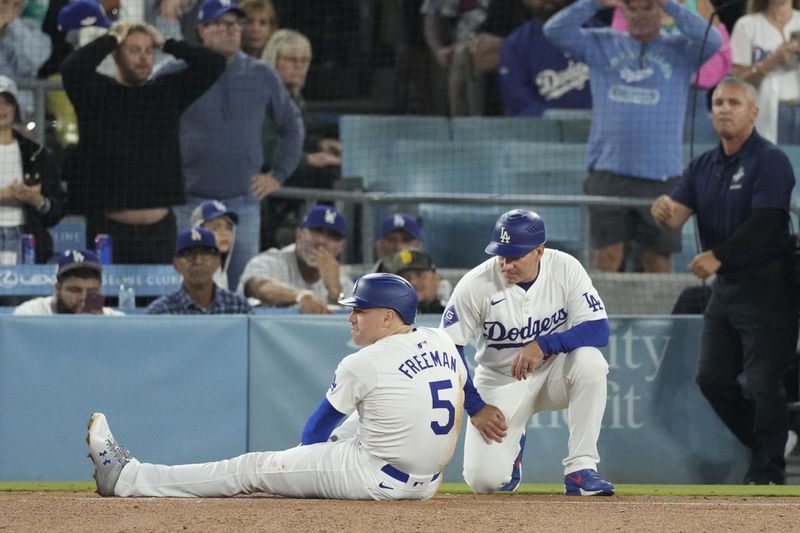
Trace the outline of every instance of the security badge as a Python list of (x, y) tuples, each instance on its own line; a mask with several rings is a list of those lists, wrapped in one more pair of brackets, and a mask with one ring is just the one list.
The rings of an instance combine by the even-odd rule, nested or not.
[(741, 181), (744, 176), (745, 171), (742, 165), (736, 172), (731, 178), (731, 184), (728, 190), (737, 190), (742, 188), (742, 184)]

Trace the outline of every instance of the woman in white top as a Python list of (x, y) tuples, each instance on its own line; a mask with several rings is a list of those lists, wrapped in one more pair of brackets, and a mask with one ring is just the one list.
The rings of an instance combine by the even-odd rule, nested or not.
[(735, 75), (753, 84), (758, 90), (758, 100), (759, 114), (755, 123), (758, 132), (773, 143), (800, 143), (800, 63), (800, 13), (797, 0), (748, 0), (747, 14), (737, 21), (732, 32), (731, 43)]
[(63, 216), (63, 198), (52, 158), (47, 150), (13, 128), (21, 122), (16, 83), (8, 77), (0, 75), (0, 264), (14, 264), (19, 262), (21, 235), (27, 233), (34, 235), (36, 263), (46, 263), (53, 254), (52, 238), (46, 229), (58, 223)]

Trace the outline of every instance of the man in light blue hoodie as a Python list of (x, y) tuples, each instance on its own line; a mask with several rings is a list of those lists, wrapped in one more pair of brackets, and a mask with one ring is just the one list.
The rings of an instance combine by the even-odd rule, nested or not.
[[(180, 141), (183, 171), (186, 178), (187, 205), (174, 207), (179, 229), (188, 228), (192, 211), (206, 199), (220, 199), (239, 216), (236, 246), (233, 251), (228, 272), (229, 286), (235, 287), (247, 261), (259, 253), (260, 200), (278, 188), (294, 170), (300, 158), (304, 133), (299, 114), (283, 84), (273, 69), (261, 61), (246, 55), (240, 49), (245, 16), (233, 0), (205, 0), (198, 11), (197, 33), (203, 45), (224, 55), (228, 61), (226, 70), (213, 86), (182, 114), (180, 126)], [(264, 119), (273, 121), (278, 132), (278, 144), (271, 168), (265, 168), (261, 133)], [(181, 65), (171, 64), (163, 68), (159, 74), (180, 69)]]
[[(601, 8), (615, 5), (617, 0), (578, 0), (551, 17), (544, 27), (544, 36), (574, 59), (585, 62), (590, 70), (592, 101), (592, 124), (588, 147), (588, 177), (583, 187), (588, 195), (652, 198), (670, 192), (683, 170), (683, 126), (690, 82), (698, 67), (719, 50), (723, 39), (716, 28), (711, 27), (706, 36), (706, 21), (683, 7), (674, 0), (619, 0), (629, 31), (620, 32), (610, 28), (582, 28), (583, 24)], [(590, 209), (591, 236), (594, 268), (604, 271), (618, 271), (623, 263), (625, 241), (636, 241), (642, 248), (642, 266), (646, 272), (670, 272), (671, 254), (680, 250), (681, 232), (660, 228), (650, 215), (648, 206), (638, 208), (594, 207)], [(661, 33), (662, 10), (673, 19), (678, 34)]]

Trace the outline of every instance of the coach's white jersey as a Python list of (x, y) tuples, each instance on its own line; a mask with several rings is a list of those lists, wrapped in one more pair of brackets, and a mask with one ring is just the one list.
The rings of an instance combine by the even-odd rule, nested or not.
[(391, 335), (378, 341), (343, 359), (337, 368), (326, 398), (337, 411), (348, 415), (358, 409), (359, 419), (358, 439), (368, 452), (407, 473), (423, 475), (439, 473), (450, 460), (454, 451), (460, 428), (463, 410), (463, 386), (466, 379), (466, 371), (456, 347), (448, 335), (440, 329), (418, 327), (406, 334)]
[(527, 292), (517, 285), (509, 285), (502, 276), (499, 258), (493, 257), (469, 271), (457, 284), (442, 317), (442, 326), (458, 346), (474, 342), (477, 348), (476, 363), (501, 373), (511, 375), (511, 362), (521, 348), (541, 335), (563, 332), (582, 322), (607, 318), (605, 307), (587, 273), (576, 258), (556, 250), (546, 249), (541, 259), (539, 275)]

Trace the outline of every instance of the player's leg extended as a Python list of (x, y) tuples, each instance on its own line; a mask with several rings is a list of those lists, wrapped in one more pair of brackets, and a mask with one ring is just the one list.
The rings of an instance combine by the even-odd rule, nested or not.
[(141, 463), (133, 459), (123, 470), (114, 490), (116, 496), (216, 497), (256, 492), (261, 492), (292, 497), (302, 497), (348, 499), (372, 499), (368, 486), (368, 470), (359, 461), (359, 455), (354, 439), (333, 443), (320, 443), (312, 445), (295, 447), (285, 451), (248, 453), (232, 459), (209, 463), (171, 466)]
[(499, 408), (503, 413), (508, 424), (507, 436), (502, 443), (492, 442), (488, 445), (471, 423), (467, 425), (464, 449), (464, 467), (463, 476), (474, 492), (481, 494), (491, 493), (498, 490), (514, 490), (511, 484), (516, 461), (521, 452), (520, 448), (528, 419), (531, 415), (529, 383), (479, 368), (475, 375), (475, 384), (485, 402)]

